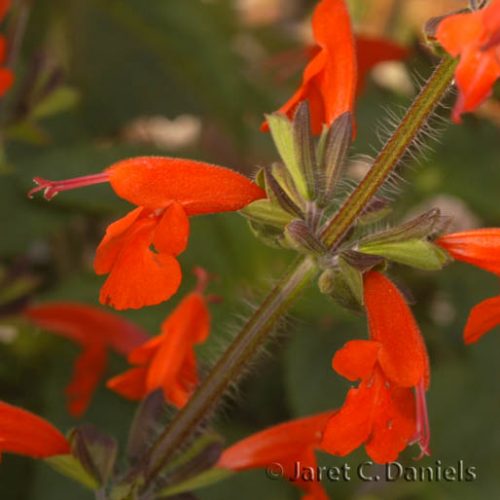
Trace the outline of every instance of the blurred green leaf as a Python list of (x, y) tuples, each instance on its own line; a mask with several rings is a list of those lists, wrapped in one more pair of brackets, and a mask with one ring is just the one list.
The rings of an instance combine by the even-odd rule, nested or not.
[(65, 111), (76, 105), (79, 99), (79, 93), (73, 88), (67, 86), (63, 86), (56, 89), (39, 102), (31, 112), (30, 114), (32, 119), (37, 120)]

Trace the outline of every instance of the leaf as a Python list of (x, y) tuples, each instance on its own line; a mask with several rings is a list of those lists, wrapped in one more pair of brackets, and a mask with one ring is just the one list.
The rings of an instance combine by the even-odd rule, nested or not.
[(32, 110), (30, 115), (32, 119), (37, 120), (48, 117), (72, 108), (78, 103), (79, 98), (79, 94), (77, 90), (67, 86), (63, 86), (56, 89), (39, 102)]

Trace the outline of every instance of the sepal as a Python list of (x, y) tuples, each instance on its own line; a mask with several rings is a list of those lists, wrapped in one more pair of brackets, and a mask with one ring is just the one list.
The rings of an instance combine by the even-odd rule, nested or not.
[(118, 447), (116, 441), (111, 437), (103, 433), (93, 426), (89, 424), (84, 424), (72, 430), (69, 435), (69, 440), (71, 445), (72, 453), (79, 461), (87, 472), (100, 484), (106, 484), (112, 474), (117, 454)]
[(352, 266), (341, 256), (338, 258), (338, 267), (325, 269), (318, 279), (318, 286), (321, 292), (328, 295), (340, 305), (348, 309), (356, 311), (362, 311), (363, 305), (363, 275), (359, 270)]
[(430, 271), (441, 269), (450, 262), (450, 258), (444, 250), (430, 242), (426, 240), (416, 239), (405, 240), (407, 241), (381, 242), (376, 242), (368, 244), (360, 245), (359, 252), (383, 257), (391, 261), (410, 266), (418, 269)]
[(77, 458), (69, 454), (67, 455), (58, 455), (49, 457), (44, 459), (44, 462), (60, 474), (77, 482), (83, 486), (91, 490), (97, 490), (99, 487), (99, 483), (95, 477), (91, 475)]
[(266, 116), (273, 140), (284, 163), (294, 182), (296, 188), (302, 198), (308, 200), (312, 199), (312, 188), (308, 184), (306, 175), (302, 167), (302, 155), (300, 151), (300, 147), (296, 140), (294, 123), (285, 115), (280, 113), (274, 113)]
[(326, 248), (323, 244), (312, 232), (307, 224), (303, 220), (297, 219), (288, 224), (285, 229), (285, 237), (290, 247), (295, 249), (303, 253), (309, 254), (322, 255), (326, 252)]
[(241, 210), (240, 213), (248, 219), (257, 223), (275, 227), (278, 228), (282, 228), (293, 220), (293, 216), (267, 198), (266, 199), (258, 200), (251, 203)]
[(434, 208), (418, 216), (411, 220), (396, 227), (364, 237), (360, 242), (360, 246), (375, 243), (381, 243), (388, 244), (413, 239), (433, 239), (442, 233), (449, 224), (450, 218), (446, 216), (442, 216), (439, 208)]
[(276, 248), (289, 248), (285, 240), (284, 232), (283, 228), (279, 228), (275, 226), (269, 225), (251, 220), (249, 220), (249, 226), (252, 232), (256, 238), (260, 240), (265, 244), (271, 247)]
[[(301, 218), (304, 216), (300, 207), (294, 202), (293, 198), (298, 199), (297, 192), (293, 192), (293, 186), (291, 186), (285, 170), (276, 164), (272, 167), (272, 172), (266, 169), (263, 170), (264, 181), (266, 192), (268, 195), (269, 200), (280, 207), (287, 212)], [(291, 195), (287, 193), (293, 193)]]
[(353, 119), (351, 113), (345, 112), (334, 121), (329, 129), (325, 129), (318, 144), (318, 164), (321, 171), (320, 193), (319, 202), (320, 206), (330, 206), (339, 181), (344, 173), (346, 164), (346, 156), (350, 145), (353, 132)]

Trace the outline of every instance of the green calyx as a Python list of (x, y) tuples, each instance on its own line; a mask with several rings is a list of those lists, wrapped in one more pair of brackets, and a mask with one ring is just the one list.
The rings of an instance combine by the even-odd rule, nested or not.
[(375, 255), (383, 257), (391, 261), (410, 266), (418, 269), (430, 271), (439, 270), (443, 268), (450, 260), (447, 253), (443, 250), (429, 241), (414, 239), (404, 241), (389, 243), (375, 243), (358, 247), (359, 251), (370, 255)]
[(448, 217), (443, 217), (438, 209), (433, 209), (399, 226), (371, 235), (360, 240), (358, 248), (359, 253), (383, 257), (388, 260), (420, 269), (429, 271), (442, 269), (451, 260), (446, 252), (430, 241), (444, 231), (449, 221)]
[(320, 237), (321, 228), (327, 220), (333, 209), (337, 185), (342, 176), (345, 161), (352, 134), (352, 119), (350, 113), (344, 113), (328, 128), (326, 127), (317, 142), (311, 133), (309, 109), (306, 101), (299, 104), (292, 120), (280, 113), (275, 113), (267, 117), (271, 134), (282, 161), (267, 168), (261, 168), (256, 177), (256, 183), (266, 191), (267, 198), (251, 203), (240, 212), (249, 219), (250, 225), (255, 234), (268, 245), (290, 248), (302, 253), (317, 256), (324, 254), (327, 250)]
[(363, 275), (359, 270), (347, 263), (345, 259), (339, 256), (338, 266), (334, 268), (328, 268), (321, 274), (318, 280), (318, 286), (321, 292), (329, 296), (341, 306), (351, 310), (361, 311), (364, 303), (363, 296)]

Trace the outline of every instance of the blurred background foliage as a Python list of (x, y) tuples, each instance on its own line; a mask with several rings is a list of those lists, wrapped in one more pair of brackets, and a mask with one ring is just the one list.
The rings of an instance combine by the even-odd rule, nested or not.
[[(107, 223), (122, 214), (126, 206), (106, 185), (64, 194), (49, 203), (25, 198), (33, 177), (63, 178), (97, 172), (119, 159), (141, 154), (160, 154), (195, 158), (229, 166), (251, 175), (256, 166), (277, 160), (269, 136), (257, 131), (264, 113), (275, 109), (290, 96), (301, 75), (281, 66), (278, 54), (303, 46), (308, 36), (308, 15), (314, 2), (303, 0), (18, 0), (4, 28), (11, 31), (27, 18), (23, 47), (15, 63), (16, 85), (0, 104), (3, 133), (3, 157), (0, 168), (0, 398), (39, 413), (64, 430), (77, 423), (66, 414), (63, 390), (70, 375), (77, 348), (69, 342), (30, 328), (15, 314), (26, 301), (70, 300), (96, 304), (101, 279), (91, 274), (92, 255)], [(436, 275), (394, 267), (392, 274), (413, 292), (416, 313), (428, 344), (433, 371), (429, 397), (433, 455), (419, 463), (476, 466), (478, 476), (475, 482), (425, 482), (363, 483), (359, 481), (325, 485), (336, 499), (454, 499), (495, 498), (500, 490), (500, 408), (498, 394), (498, 332), (489, 334), (476, 345), (464, 347), (461, 334), (468, 309), (482, 299), (498, 294), (498, 284), (492, 276), (458, 263)], [(311, 287), (230, 402), (221, 410), (215, 427), (231, 442), (274, 423), (341, 405), (349, 384), (330, 369), (332, 353), (350, 338), (366, 336), (365, 320), (341, 310)], [(391, 219), (400, 220), (404, 214), (438, 204), (461, 227), (500, 225), (499, 101), (491, 100), (461, 126), (449, 125), (417, 169), (408, 164)], [(234, 214), (193, 219), (189, 250), (180, 257), (185, 276), (182, 293), (195, 283), (188, 270), (199, 264), (218, 276), (210, 290), (225, 299), (213, 307), (213, 334), (199, 354), (207, 367), (256, 302), (290, 261), (291, 254), (266, 247), (254, 239), (242, 218)], [(357, 106), (358, 135), (353, 152), (372, 154), (380, 144), (376, 131), (382, 129), (387, 109), (407, 105), (420, 79), (431, 71), (432, 58), (419, 41), (420, 26), (427, 18), (467, 4), (456, 0), (352, 0), (351, 5), (358, 32), (389, 36), (412, 48), (412, 57), (404, 64), (387, 64), (375, 70)], [(7, 455), (0, 466), (0, 498), (11, 500), (87, 499), (93, 496), (36, 461)], [(201, 499), (298, 499), (298, 492), (284, 481), (270, 482), (262, 471), (252, 471), (197, 493)], [(100, 387), (84, 419), (124, 440), (135, 405)], [(154, 333), (183, 293), (167, 303), (124, 314)], [(344, 459), (321, 455), (319, 462), (326, 465), (357, 464), (367, 458), (362, 450)], [(126, 363), (116, 357), (109, 366), (109, 375), (121, 372)], [(402, 456), (403, 463), (414, 466), (415, 448)], [(361, 163), (353, 161), (352, 176), (360, 175)]]

